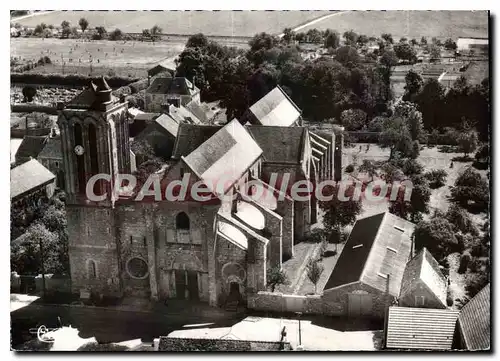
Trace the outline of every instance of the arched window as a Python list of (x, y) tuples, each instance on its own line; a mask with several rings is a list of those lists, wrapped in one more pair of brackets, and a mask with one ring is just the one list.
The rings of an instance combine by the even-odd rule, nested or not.
[(94, 175), (98, 173), (98, 169), (97, 148), (97, 141), (96, 128), (94, 124), (89, 124), (88, 126), (89, 142), (89, 151), (91, 166), (91, 171), (92, 175)]
[(182, 212), (178, 214), (176, 218), (176, 228), (182, 230), (189, 230), (190, 228), (190, 222), (189, 218), (187, 214), (183, 212)]
[[(77, 165), (78, 185), (78, 189), (80, 194), (85, 194), (86, 188), (86, 181), (85, 168), (84, 155), (77, 155)], [(74, 126), (74, 136), (75, 146), (83, 146), (83, 136), (81, 124), (77, 123)]]
[(96, 265), (94, 261), (93, 260), (89, 260), (87, 266), (88, 278), (91, 279), (96, 279)]

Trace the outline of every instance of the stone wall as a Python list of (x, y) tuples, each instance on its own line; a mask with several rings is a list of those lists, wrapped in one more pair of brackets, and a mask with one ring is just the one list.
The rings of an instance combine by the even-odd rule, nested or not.
[[(71, 279), (67, 276), (56, 276), (55, 278), (53, 274), (45, 274), (45, 291), (47, 294), (54, 293), (71, 293)], [(35, 277), (36, 290), (43, 290), (43, 279), (41, 274)]]
[(372, 297), (372, 310), (368, 317), (373, 318), (380, 319), (384, 317), (386, 309), (391, 303), (393, 299), (391, 296), (381, 292), (363, 284), (357, 283), (332, 290), (328, 290), (322, 295), (309, 295), (305, 296), (266, 292), (259, 292), (254, 294), (248, 295), (247, 300), (248, 308), (255, 310), (268, 312), (291, 313), (301, 312), (305, 314), (310, 314), (336, 316), (348, 316), (348, 294), (352, 292), (368, 292)]
[(208, 339), (198, 338), (194, 339), (186, 338), (160, 337), (158, 348), (158, 351), (183, 352), (188, 351), (289, 351), (292, 349), (290, 343), (277, 341), (276, 342), (262, 341), (233, 340), (227, 339)]

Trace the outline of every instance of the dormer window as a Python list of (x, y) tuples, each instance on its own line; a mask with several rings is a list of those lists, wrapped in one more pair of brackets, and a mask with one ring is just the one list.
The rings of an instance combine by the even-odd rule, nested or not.
[(360, 248), (364, 245), (363, 244), (359, 244), (352, 247), (352, 249), (355, 249)]

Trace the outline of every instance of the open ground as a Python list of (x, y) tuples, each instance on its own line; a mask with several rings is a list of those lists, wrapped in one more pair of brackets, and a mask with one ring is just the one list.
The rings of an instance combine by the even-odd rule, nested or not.
[(149, 29), (155, 24), (161, 27), (164, 34), (172, 34), (189, 35), (201, 32), (208, 36), (242, 36), (251, 37), (257, 32), (265, 32), (278, 35), (285, 28), (289, 27), (293, 28), (330, 13), (329, 11), (223, 11), (56, 11), (34, 17), (29, 17), (18, 21), (22, 26), (34, 27), (42, 22), (48, 25), (60, 26), (61, 22), (65, 20), (70, 22), (74, 26), (78, 26), (79, 19), (83, 17), (87, 19), (90, 27), (103, 26), (109, 31), (118, 28), (127, 33), (141, 33), (143, 29)]
[(352, 29), (357, 33), (369, 36), (379, 36), (383, 33), (390, 33), (395, 40), (401, 37), (414, 38), (420, 40), (421, 36), (438, 38), (479, 37), (488, 37), (488, 11), (482, 11), (366, 11), (349, 11), (305, 27), (301, 31), (306, 32), (314, 27), (320, 30), (333, 29), (341, 33)]

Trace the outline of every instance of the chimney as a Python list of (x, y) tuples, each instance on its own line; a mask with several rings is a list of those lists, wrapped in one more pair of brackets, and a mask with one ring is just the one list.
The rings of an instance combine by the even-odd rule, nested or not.
[(390, 294), (390, 276), (392, 275), (388, 274), (387, 273), (386, 284), (386, 293), (389, 294)]
[(161, 105), (161, 109), (162, 113), (166, 114), (170, 114), (170, 105), (171, 107), (170, 103), (166, 102), (167, 103), (162, 103)]

